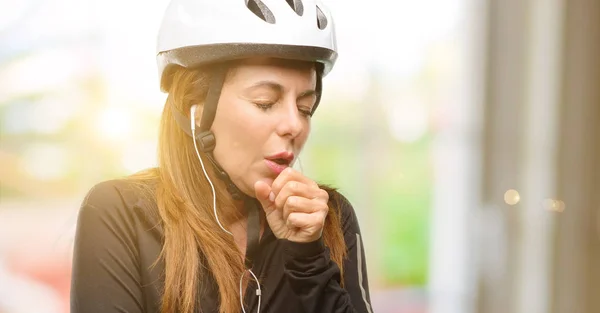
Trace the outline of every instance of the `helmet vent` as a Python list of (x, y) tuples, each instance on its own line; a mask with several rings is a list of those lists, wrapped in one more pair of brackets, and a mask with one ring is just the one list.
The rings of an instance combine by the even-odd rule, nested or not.
[(275, 17), (274, 15), (268, 7), (260, 0), (246, 0), (246, 5), (249, 10), (255, 15), (260, 18), (264, 21), (271, 24), (275, 24)]
[(303, 5), (302, 0), (286, 0), (286, 1), (288, 4), (294, 11), (298, 16), (302, 16), (304, 11), (303, 9)]
[(328, 22), (326, 17), (318, 5), (317, 6), (317, 25), (320, 30), (322, 30), (326, 28)]

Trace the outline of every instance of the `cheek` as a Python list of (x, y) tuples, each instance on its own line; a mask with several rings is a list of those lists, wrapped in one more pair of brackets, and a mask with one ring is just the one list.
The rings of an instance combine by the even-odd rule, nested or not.
[(217, 136), (225, 138), (229, 141), (233, 138), (239, 137), (239, 134), (244, 132), (244, 125), (245, 115), (243, 106), (242, 106), (234, 100), (225, 98), (224, 101), (220, 102), (217, 111), (216, 117), (213, 126), (213, 130)]
[(302, 134), (300, 136), (305, 140), (309, 137), (311, 130), (311, 123), (310, 119), (308, 119), (304, 122), (304, 126)]
[(230, 103), (219, 118), (218, 125), (216, 122), (213, 129), (217, 137), (217, 145), (224, 149), (223, 153), (249, 153), (261, 148), (268, 135), (265, 135), (268, 122), (254, 108), (244, 103)]

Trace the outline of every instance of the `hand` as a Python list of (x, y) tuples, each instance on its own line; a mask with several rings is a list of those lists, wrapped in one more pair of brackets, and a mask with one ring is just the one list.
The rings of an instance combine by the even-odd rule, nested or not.
[(262, 181), (258, 181), (254, 184), (256, 197), (260, 202), (266, 214), (267, 221), (274, 235), (280, 239), (285, 239), (296, 242), (312, 242), (317, 240), (321, 237), (324, 225), (328, 212), (328, 204), (329, 196), (327, 192), (319, 187), (315, 182), (291, 168), (286, 168), (273, 182), (271, 186)]

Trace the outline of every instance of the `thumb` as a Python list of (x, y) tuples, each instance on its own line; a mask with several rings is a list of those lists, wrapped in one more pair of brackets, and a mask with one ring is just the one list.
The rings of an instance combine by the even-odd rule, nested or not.
[(266, 182), (262, 181), (257, 181), (254, 186), (256, 198), (259, 201), (266, 213), (268, 213), (274, 210), (275, 206), (274, 202), (270, 200), (271, 190), (271, 186), (269, 186)]

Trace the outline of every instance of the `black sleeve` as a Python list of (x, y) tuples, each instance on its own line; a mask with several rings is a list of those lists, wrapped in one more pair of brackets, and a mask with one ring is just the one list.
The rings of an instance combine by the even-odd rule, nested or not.
[(324, 244), (322, 239), (311, 243), (297, 243), (289, 241), (284, 241), (284, 268), (287, 279), (295, 293), (299, 298), (306, 313), (328, 312), (337, 313), (372, 313), (365, 259), (359, 225), (353, 208), (345, 198), (342, 197), (342, 224), (345, 239), (348, 250), (348, 258), (344, 264), (344, 289), (340, 283), (340, 269), (330, 258), (329, 250)]
[(74, 248), (70, 305), (71, 313), (140, 313), (144, 311), (143, 307), (142, 292), (140, 285), (140, 273), (138, 267), (139, 254), (136, 245), (133, 216), (126, 206), (121, 194), (114, 184), (110, 182), (105, 182), (97, 185), (89, 192), (82, 204), (78, 217)]

